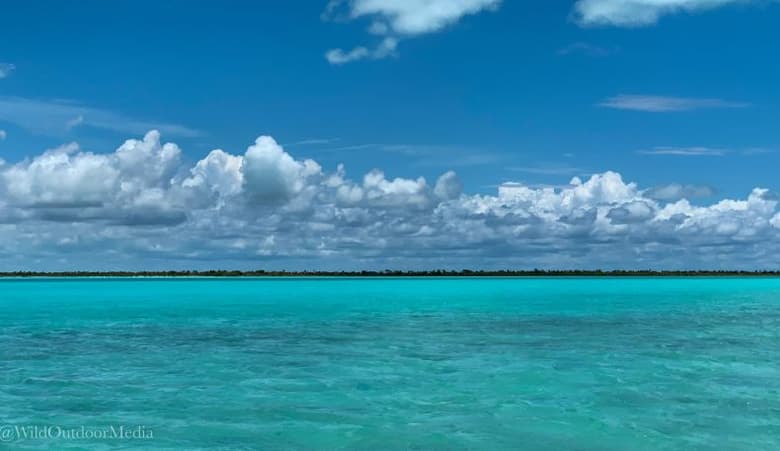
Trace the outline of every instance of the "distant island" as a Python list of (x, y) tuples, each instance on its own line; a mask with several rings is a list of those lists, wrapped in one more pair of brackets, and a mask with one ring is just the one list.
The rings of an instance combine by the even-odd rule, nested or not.
[(780, 270), (741, 271), (721, 270), (578, 270), (472, 270), (455, 270), (405, 271), (394, 270), (372, 271), (279, 271), (257, 270), (242, 271), (238, 270), (178, 271), (85, 271), (51, 272), (26, 271), (0, 272), (0, 278), (50, 277), (54, 278), (73, 277), (205, 277), (729, 277), (780, 277)]

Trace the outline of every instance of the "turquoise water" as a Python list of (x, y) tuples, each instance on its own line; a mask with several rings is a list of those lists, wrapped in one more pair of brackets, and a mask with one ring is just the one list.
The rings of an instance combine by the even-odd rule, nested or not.
[[(0, 280), (0, 431), (0, 449), (519, 449), (623, 450), (662, 449), (760, 450), (780, 449), (780, 279), (276, 279)], [(20, 437), (19, 427), (75, 428), (144, 427), (145, 437), (55, 436)]]

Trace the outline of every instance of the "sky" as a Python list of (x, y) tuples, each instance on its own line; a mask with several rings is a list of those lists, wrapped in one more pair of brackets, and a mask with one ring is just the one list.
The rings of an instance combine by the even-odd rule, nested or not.
[(496, 0), (349, 0), (290, 2), (85, 1), (74, 3), (11, 0), (3, 3), (0, 25), (0, 270), (307, 269), (317, 270), (473, 268), (780, 269), (780, 221), (778, 195), (780, 80), (780, 2), (769, 0), (557, 0), (543, 2)]

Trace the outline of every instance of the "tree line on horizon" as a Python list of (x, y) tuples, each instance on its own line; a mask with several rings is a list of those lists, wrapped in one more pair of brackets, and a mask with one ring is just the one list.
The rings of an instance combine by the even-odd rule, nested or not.
[(468, 269), (456, 270), (388, 270), (377, 271), (372, 270), (354, 271), (298, 271), (276, 270), (219, 270), (143, 271), (26, 271), (0, 272), (0, 277), (13, 277), (17, 278), (32, 277), (497, 277), (590, 276), (656, 276), (679, 277), (712, 276), (780, 276), (780, 270), (758, 270), (754, 271), (736, 270), (569, 270), (545, 270), (541, 269), (525, 270), (472, 270)]

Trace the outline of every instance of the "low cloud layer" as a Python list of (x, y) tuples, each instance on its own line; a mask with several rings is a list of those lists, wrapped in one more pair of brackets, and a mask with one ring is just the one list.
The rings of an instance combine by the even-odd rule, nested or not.
[(314, 161), (296, 159), (269, 136), (260, 137), (239, 156), (217, 149), (193, 164), (185, 163), (178, 145), (161, 141), (160, 133), (152, 131), (140, 139), (128, 140), (112, 153), (91, 153), (72, 143), (19, 162), (0, 164), (0, 247), (3, 269), (111, 269), (228, 267), (309, 269), (402, 268), (536, 268), (776, 268), (780, 222), (777, 197), (767, 189), (755, 188), (743, 199), (726, 199), (699, 206), (686, 199), (715, 194), (711, 188), (679, 185), (643, 189), (614, 172), (596, 173), (585, 181), (576, 177), (561, 188), (534, 187), (504, 182), (494, 195), (466, 194), (455, 172), (449, 171), (434, 180), (388, 176), (379, 168), (351, 179), (342, 165), (328, 170)]

